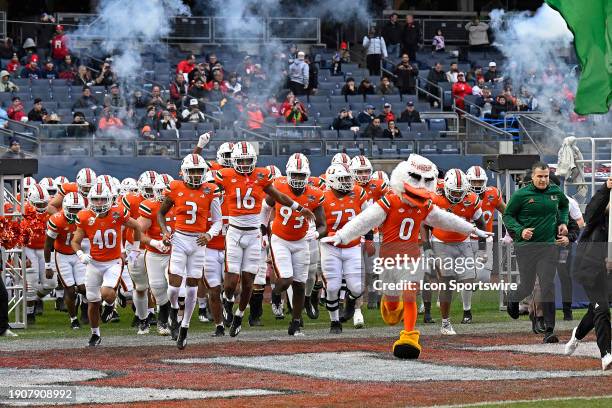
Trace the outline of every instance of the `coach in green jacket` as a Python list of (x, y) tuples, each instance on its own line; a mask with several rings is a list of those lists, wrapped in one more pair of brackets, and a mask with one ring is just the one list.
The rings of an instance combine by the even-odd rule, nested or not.
[(569, 208), (569, 202), (559, 186), (550, 183), (549, 175), (551, 170), (545, 163), (539, 162), (532, 165), (532, 183), (518, 190), (511, 196), (504, 213), (503, 222), (513, 237), (520, 277), (520, 282), (516, 291), (509, 293), (507, 312), (514, 319), (519, 318), (519, 302), (532, 293), (537, 275), (542, 293), (545, 328), (544, 343), (556, 343), (559, 339), (554, 335), (555, 317), (555, 299), (554, 280), (558, 258), (558, 249), (555, 244), (559, 237), (568, 233), (567, 227)]

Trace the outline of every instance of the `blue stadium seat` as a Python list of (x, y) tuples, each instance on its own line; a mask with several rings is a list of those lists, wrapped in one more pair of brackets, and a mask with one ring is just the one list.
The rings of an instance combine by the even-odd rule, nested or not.
[(346, 101), (347, 103), (352, 105), (355, 104), (362, 104), (364, 101), (364, 96), (362, 95), (347, 95), (346, 97)]
[(169, 129), (165, 130), (160, 130), (159, 133), (159, 140), (177, 140), (179, 136), (177, 131), (173, 129)]
[(411, 131), (416, 132), (423, 132), (427, 130), (427, 124), (422, 122), (412, 122), (410, 125), (410, 127)]
[(339, 138), (345, 140), (351, 140), (355, 139), (356, 136), (354, 132), (350, 130), (341, 130), (337, 133), (339, 133)]
[(336, 130), (322, 130), (321, 133), (321, 138), (325, 140), (334, 140), (338, 139), (338, 131)]
[(443, 132), (447, 130), (447, 126), (446, 121), (445, 119), (429, 119), (429, 130), (434, 131), (443, 131)]
[(331, 104), (342, 104), (346, 105), (346, 97), (343, 95), (333, 95), (329, 97), (330, 103)]

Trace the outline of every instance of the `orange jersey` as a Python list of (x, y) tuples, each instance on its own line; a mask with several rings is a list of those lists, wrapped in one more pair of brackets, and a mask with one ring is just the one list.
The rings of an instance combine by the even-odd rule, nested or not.
[(250, 175), (244, 175), (235, 171), (233, 168), (224, 168), (214, 173), (216, 183), (222, 187), (225, 201), (227, 202), (228, 216), (235, 216), (260, 214), (263, 200), (266, 196), (264, 189), (273, 183), (272, 175), (269, 169), (257, 167)]
[(210, 213), (210, 209), (213, 199), (220, 196), (220, 192), (217, 186), (211, 183), (203, 183), (198, 189), (190, 189), (185, 182), (180, 180), (175, 180), (170, 183), (169, 189), (165, 191), (167, 196), (174, 202), (175, 228), (178, 231), (194, 233), (202, 233), (208, 231), (208, 220)]
[(77, 226), (84, 231), (91, 244), (90, 255), (95, 261), (104, 262), (120, 259), (121, 253), (122, 226), (131, 218), (126, 208), (115, 204), (111, 208), (104, 217), (96, 217), (95, 213), (88, 209), (81, 210), (78, 214), (77, 219)]
[[(308, 230), (309, 226), (303, 215), (297, 211), (285, 206), (276, 203), (274, 217), (271, 228), (271, 233), (287, 241), (296, 241), (304, 238)], [(302, 195), (296, 196), (285, 178), (279, 178), (274, 181), (274, 187), (291, 198), (302, 206), (312, 211), (324, 203), (325, 197), (322, 191), (307, 184)]]
[[(160, 227), (157, 218), (158, 213), (161, 206), (161, 202), (156, 200), (143, 200), (139, 206), (138, 215), (151, 221), (151, 224), (146, 233), (151, 239), (161, 240), (162, 236)], [(166, 215), (166, 225), (172, 229), (174, 228), (174, 208), (171, 208)], [(161, 254), (163, 253), (149, 245), (145, 245), (146, 250)], [(169, 254), (170, 252), (170, 248), (168, 251), (162, 254)]]
[[(474, 217), (482, 212), (481, 207), (481, 200), (475, 193), (469, 192), (462, 201), (456, 204), (452, 204), (446, 197), (445, 195), (433, 195), (433, 202), (443, 210), (450, 212), (470, 222), (474, 221)], [(468, 236), (457, 232), (448, 231), (437, 228), (433, 228), (433, 236), (439, 240), (446, 243), (455, 243), (465, 241)]]
[(421, 225), (433, 208), (433, 204), (431, 200), (421, 206), (412, 206), (402, 201), (400, 197), (393, 192), (390, 191), (376, 202), (383, 209), (386, 214), (386, 219), (378, 229), (382, 235), (381, 257), (391, 256), (399, 253), (412, 255), (418, 257), (420, 253), (419, 248), (419, 234)]
[(486, 224), (486, 232), (493, 232), (493, 222), (494, 214), (496, 209), (502, 201), (501, 193), (498, 188), (492, 186), (488, 186), (485, 190), (480, 196), (481, 201), (481, 205), (483, 213), (483, 218)]
[(379, 200), (386, 194), (389, 190), (388, 184), (383, 180), (371, 179), (369, 182), (361, 186), (365, 191), (367, 195), (368, 206)]
[(209, 168), (209, 171), (216, 171), (225, 168), (216, 161), (207, 161), (207, 164)]
[[(351, 192), (341, 197), (337, 197), (335, 193), (331, 189), (324, 191), (324, 196), (323, 207), (325, 212), (327, 227), (327, 235), (332, 236), (349, 221), (361, 212), (362, 207), (367, 202), (367, 195), (365, 190), (356, 184)], [(359, 245), (361, 240), (360, 237), (347, 244), (338, 245), (338, 247), (347, 248)]]
[(47, 225), (48, 234), (55, 235), (54, 250), (65, 255), (70, 255), (75, 253), (70, 244), (77, 227), (76, 223), (70, 223), (62, 211), (58, 211), (49, 218)]
[(69, 183), (64, 183), (59, 186), (58, 189), (58, 194), (60, 194), (64, 196), (71, 192), (77, 192), (78, 194), (78, 186), (76, 182), (67, 182)]
[(46, 238), (46, 228), (50, 213), (38, 213), (32, 205), (28, 203), (25, 206), (25, 210), (24, 217), (21, 224), (27, 229), (23, 232), (26, 236), (25, 242), (27, 247), (33, 249), (43, 249)]
[(322, 190), (325, 189), (325, 179), (323, 178), (324, 174), (320, 177), (314, 176), (310, 176), (308, 180), (308, 184), (314, 187), (318, 188)]
[[(137, 219), (139, 215), (139, 204), (145, 199), (139, 194), (132, 193), (128, 193), (123, 196), (119, 202), (127, 209), (129, 213), (131, 218)], [(125, 240), (130, 243), (134, 243), (134, 232), (132, 229), (128, 229), (125, 233)], [(145, 248), (142, 244), (140, 248)]]

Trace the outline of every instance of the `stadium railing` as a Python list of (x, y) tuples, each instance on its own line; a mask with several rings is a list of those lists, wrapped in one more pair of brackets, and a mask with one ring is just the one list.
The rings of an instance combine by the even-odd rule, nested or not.
[(33, 126), (27, 123), (10, 120), (8, 120), (8, 126), (0, 129), (0, 145), (6, 149), (9, 147), (9, 142), (11, 138), (15, 139), (20, 142), (22, 152), (29, 157), (35, 156), (39, 154), (39, 129), (37, 126)]

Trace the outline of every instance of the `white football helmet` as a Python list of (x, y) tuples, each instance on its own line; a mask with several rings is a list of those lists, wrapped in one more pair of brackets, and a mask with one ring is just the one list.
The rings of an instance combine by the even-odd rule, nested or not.
[(389, 182), (389, 177), (385, 171), (379, 170), (377, 171), (375, 171), (372, 176), (372, 179), (377, 180), (382, 180), (386, 183), (388, 184)]
[(141, 174), (138, 180), (138, 188), (140, 193), (144, 199), (151, 200), (155, 199), (155, 185), (157, 181), (158, 177), (157, 173), (151, 170), (150, 171), (146, 171)]
[(50, 177), (44, 177), (39, 183), (39, 185), (45, 189), (50, 197), (52, 197), (56, 195), (58, 189), (54, 179)]
[(64, 184), (69, 182), (69, 180), (67, 177), (63, 176), (59, 176), (54, 179), (56, 186), (58, 186), (58, 187)]
[(78, 212), (85, 208), (85, 201), (83, 197), (79, 194), (75, 192), (71, 192), (64, 197), (62, 202), (62, 206), (64, 214), (68, 221), (72, 223), (76, 221)]
[(47, 207), (50, 200), (49, 194), (47, 193), (46, 189), (38, 184), (34, 184), (34, 185), (30, 187), (28, 191), (27, 198), (28, 202), (35, 208), (37, 213), (44, 213)]
[(168, 174), (166, 173), (162, 173), (164, 174), (160, 174), (160, 176), (162, 180), (166, 186), (166, 188), (168, 188), (171, 182), (174, 181), (174, 178)]
[(233, 166), (236, 172), (243, 174), (250, 174), (255, 168), (257, 161), (257, 155), (255, 149), (251, 143), (244, 141), (242, 141), (235, 144), (232, 149), (231, 157)]
[(290, 156), (289, 157), (287, 163), (288, 163), (293, 160), (295, 160), (299, 158), (302, 162), (302, 163), (306, 163), (309, 167), (309, 160), (307, 156), (302, 153), (295, 153)]
[(88, 194), (88, 208), (97, 215), (103, 214), (109, 211), (113, 204), (113, 197), (112, 192), (109, 186), (105, 183), (99, 183), (95, 184), (90, 190)]
[(356, 182), (361, 185), (367, 184), (372, 178), (373, 170), (371, 163), (368, 158), (362, 155), (360, 155), (352, 158), (349, 166), (352, 173)]
[(36, 180), (32, 177), (25, 177), (23, 180), (23, 190), (27, 197), (27, 194), (30, 188), (36, 184), (37, 184)]
[(229, 142), (225, 142), (219, 146), (217, 153), (217, 161), (221, 166), (226, 167), (232, 167), (232, 149), (235, 143)]
[(483, 193), (486, 190), (488, 178), (486, 172), (482, 167), (478, 166), (472, 166), (467, 170), (466, 175), (469, 182), (471, 190), (475, 193), (479, 195)]
[(444, 184), (444, 192), (446, 197), (451, 203), (456, 204), (462, 201), (466, 195), (470, 190), (470, 184), (465, 174), (462, 170), (458, 169), (449, 169), (445, 175)]
[(102, 183), (106, 185), (109, 189), (111, 192), (113, 198), (113, 202), (118, 198), (119, 192), (119, 191), (114, 182), (112, 176), (106, 175), (101, 175), (96, 178), (96, 183)]
[(120, 189), (120, 193), (123, 195), (130, 193), (138, 193), (139, 191), (138, 185), (136, 180), (133, 178), (126, 178), (122, 180)]
[(308, 184), (309, 178), (311, 174), (308, 161), (304, 155), (297, 153), (299, 154), (292, 155), (286, 165), (287, 183), (292, 187), (296, 189), (303, 189)]
[(343, 164), (347, 166), (350, 166), (351, 158), (345, 153), (336, 153), (333, 157), (331, 161), (331, 165), (336, 164)]
[(270, 170), (272, 178), (273, 179), (275, 179), (279, 177), (282, 177), (282, 174), (280, 170), (277, 166), (273, 165), (269, 165), (265, 167)]
[(326, 174), (326, 183), (327, 187), (340, 192), (348, 193), (353, 190), (354, 184), (354, 179), (348, 167), (341, 164), (333, 164), (327, 169)]
[(79, 193), (85, 197), (88, 196), (89, 191), (96, 182), (96, 177), (97, 177), (95, 172), (89, 168), (84, 168), (78, 171), (76, 178), (76, 181), (78, 188)]
[(193, 187), (198, 187), (204, 183), (206, 170), (208, 172), (208, 166), (206, 162), (200, 155), (196, 154), (188, 154), (183, 160), (181, 166), (181, 170), (183, 179), (185, 183)]

